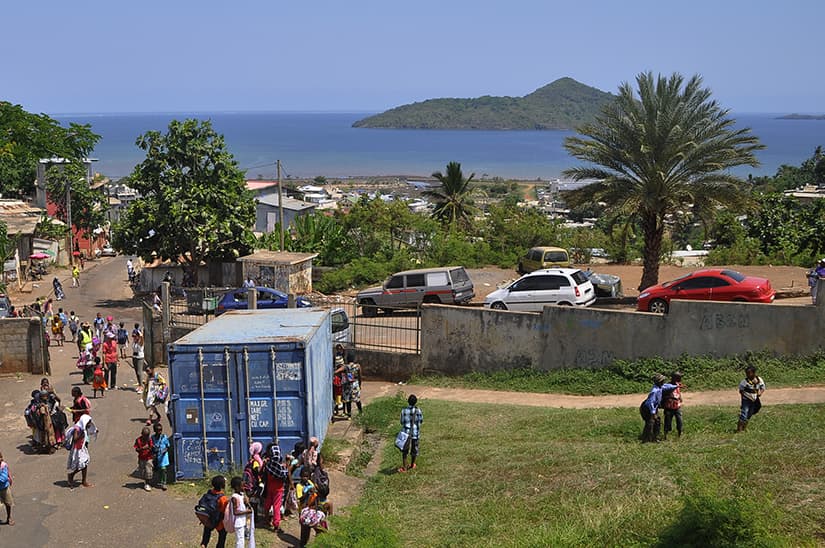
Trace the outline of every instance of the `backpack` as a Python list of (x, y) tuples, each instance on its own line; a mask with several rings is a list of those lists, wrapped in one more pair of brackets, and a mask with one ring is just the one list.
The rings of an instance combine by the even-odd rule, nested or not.
[(267, 474), (277, 479), (285, 480), (288, 476), (288, 472), (284, 466), (278, 460), (274, 458), (270, 458), (266, 463), (265, 470)]
[(219, 510), (218, 505), (220, 498), (224, 496), (223, 494), (216, 494), (210, 490), (201, 497), (198, 503), (194, 508), (196, 516), (204, 526), (211, 529), (215, 529), (219, 525), (223, 519), (223, 513)]
[(117, 340), (118, 344), (123, 345), (125, 345), (128, 341), (128, 335), (126, 329), (120, 328), (119, 328), (117, 332)]
[(253, 467), (254, 461), (250, 460), (244, 467), (242, 478), (243, 484), (243, 491), (250, 497), (258, 495), (259, 485), (259, 479)]
[(30, 402), (24, 410), (24, 415), (27, 425), (31, 428), (38, 428), (38, 424), (36, 419), (36, 415), (37, 405), (39, 405), (34, 402)]
[(330, 491), (329, 480), (329, 476), (327, 472), (316, 466), (312, 474), (312, 481), (314, 484), (319, 498), (324, 499), (328, 496)]

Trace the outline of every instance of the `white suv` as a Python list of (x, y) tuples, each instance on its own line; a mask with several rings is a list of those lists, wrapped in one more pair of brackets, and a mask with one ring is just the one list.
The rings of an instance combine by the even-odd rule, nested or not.
[(492, 292), (486, 297), (484, 307), (501, 310), (540, 312), (544, 306), (554, 304), (562, 306), (590, 306), (596, 299), (595, 292), (592, 284), (587, 277), (581, 270), (569, 268), (535, 270), (505, 287)]

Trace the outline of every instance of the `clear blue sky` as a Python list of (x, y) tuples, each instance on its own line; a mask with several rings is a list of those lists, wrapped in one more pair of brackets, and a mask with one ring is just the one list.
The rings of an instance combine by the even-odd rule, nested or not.
[(432, 97), (466, 97), (482, 95), (523, 95), (563, 75), (611, 92), (640, 71), (701, 73), (723, 106), (739, 112), (825, 112), (824, 34), (825, 2), (813, 0), (787, 2), (726, 0), (660, 1), (554, 1), (416, 0), (411, 2), (317, 0), (313, 2), (176, 0), (130, 2), (94, 0), (74, 1), (7, 2), (0, 34), (0, 98), (47, 113), (270, 110), (373, 111)]

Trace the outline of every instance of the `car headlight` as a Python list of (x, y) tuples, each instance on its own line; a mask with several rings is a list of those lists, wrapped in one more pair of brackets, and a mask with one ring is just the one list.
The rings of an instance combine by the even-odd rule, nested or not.
[(649, 296), (650, 296), (650, 292), (644, 292), (639, 295), (639, 299), (645, 298)]

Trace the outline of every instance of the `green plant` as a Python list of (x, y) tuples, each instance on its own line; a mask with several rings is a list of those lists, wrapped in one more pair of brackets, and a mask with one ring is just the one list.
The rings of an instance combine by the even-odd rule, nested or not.
[(339, 463), (341, 459), (340, 454), (348, 445), (347, 441), (334, 437), (326, 437), (320, 451), (325, 464), (334, 464)]

